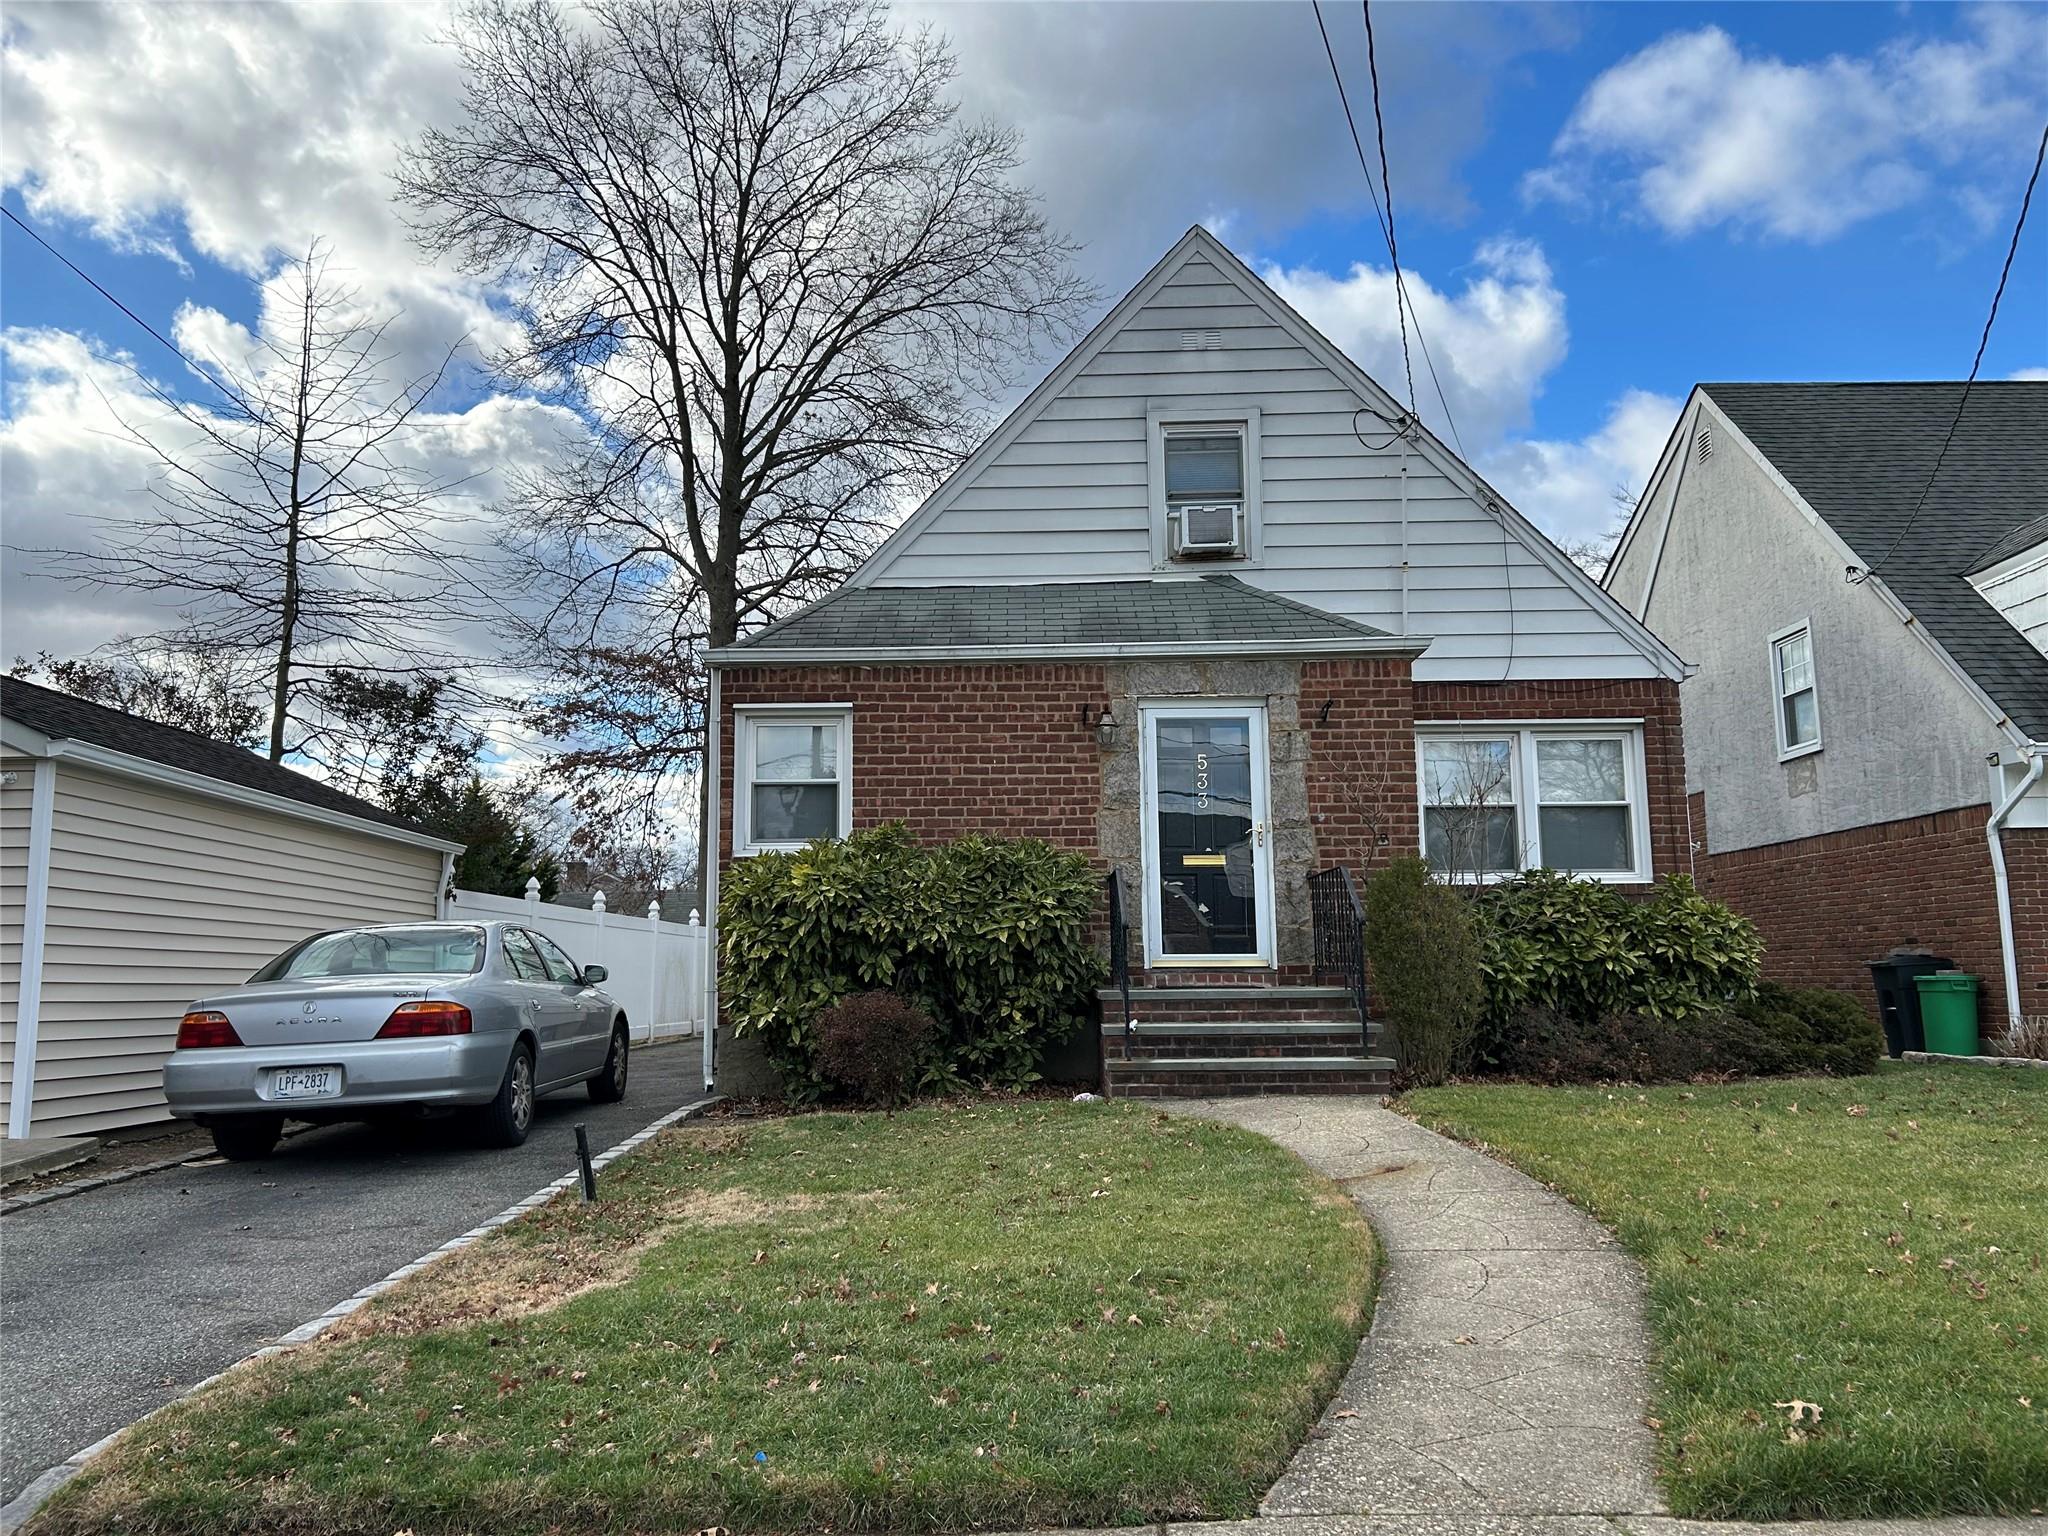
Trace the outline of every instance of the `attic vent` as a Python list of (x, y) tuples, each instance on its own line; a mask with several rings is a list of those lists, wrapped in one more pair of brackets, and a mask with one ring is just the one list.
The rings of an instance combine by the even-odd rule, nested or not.
[(1714, 446), (1711, 427), (1703, 427), (1698, 434), (1696, 441), (1696, 458), (1699, 462), (1703, 462), (1712, 456)]
[(1221, 330), (1209, 329), (1207, 330), (1186, 330), (1181, 333), (1181, 345), (1183, 350), (1192, 351), (1221, 349)]

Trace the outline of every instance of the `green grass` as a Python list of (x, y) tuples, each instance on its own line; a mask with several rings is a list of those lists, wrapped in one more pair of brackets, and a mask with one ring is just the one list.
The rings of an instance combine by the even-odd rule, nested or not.
[(892, 1117), (838, 1114), (678, 1129), (607, 1171), (599, 1207), (560, 1201), (408, 1282), (344, 1325), (343, 1336), (250, 1368), (142, 1426), (58, 1496), (38, 1523), (40, 1532), (536, 1532), (877, 1529), (1084, 1524), (1251, 1514), (1348, 1366), (1370, 1310), (1371, 1236), (1339, 1192), (1262, 1137), (1116, 1104), (988, 1103), (922, 1109)]
[[(1465, 1085), (1412, 1093), (1404, 1103), (1423, 1123), (1481, 1146), (1549, 1184), (1608, 1224), (1645, 1265), (1662, 1377), (1656, 1407), (1667, 1496), (1677, 1514), (1768, 1519), (2038, 1511), (2048, 1498), (2048, 1073), (1890, 1068), (1873, 1078), (1756, 1081), (1721, 1087), (1634, 1089)], [(1791, 1403), (1817, 1404), (1795, 1429)]]

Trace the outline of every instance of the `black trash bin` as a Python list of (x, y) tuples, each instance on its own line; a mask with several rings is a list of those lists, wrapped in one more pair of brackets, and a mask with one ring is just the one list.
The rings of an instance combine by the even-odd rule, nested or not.
[(1953, 968), (1953, 961), (1921, 949), (1897, 948), (1871, 965), (1888, 1055), (1897, 1059), (1904, 1051), (1921, 1051), (1926, 1048), (1915, 977)]

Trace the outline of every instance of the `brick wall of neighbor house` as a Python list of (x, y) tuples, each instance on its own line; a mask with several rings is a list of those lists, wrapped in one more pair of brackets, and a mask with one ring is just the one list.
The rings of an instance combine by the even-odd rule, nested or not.
[[(1751, 919), (1766, 941), (1765, 975), (1789, 985), (1823, 985), (1842, 991), (1876, 1013), (1868, 962), (1905, 943), (1947, 956), (1981, 979), (1981, 1017), (1993, 1020), (2004, 1008), (2001, 952), (1992, 871), (1985, 829), (1991, 806), (1983, 804), (1721, 854), (1702, 851), (1701, 889)], [(2010, 829), (2005, 835), (2023, 1010), (2048, 1013), (2048, 829)], [(1705, 826), (1703, 805), (1695, 805), (1696, 823)]]
[(1692, 872), (1693, 863), (1685, 780), (1684, 744), (1677, 683), (1662, 679), (1637, 680), (1530, 682), (1487, 684), (1418, 682), (1415, 686), (1414, 720), (1423, 721), (1526, 721), (1635, 718), (1642, 719), (1653, 874)]
[(1034, 836), (1093, 856), (1096, 849), (1102, 768), (1092, 726), (1107, 698), (1101, 665), (1044, 663), (907, 667), (763, 667), (728, 670), (721, 679), (721, 846), (730, 856), (735, 708), (764, 703), (850, 704), (853, 709), (853, 821), (856, 829), (902, 819), (921, 840), (938, 841), (977, 832), (1005, 836)]

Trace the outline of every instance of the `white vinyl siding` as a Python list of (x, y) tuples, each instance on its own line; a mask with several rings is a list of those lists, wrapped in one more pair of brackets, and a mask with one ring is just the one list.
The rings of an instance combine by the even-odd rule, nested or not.
[(12, 775), (12, 782), (0, 783), (0, 1117), (4, 1112), (12, 1089), (32, 791), (33, 760), (22, 758), (0, 759), (0, 774)]
[(2048, 654), (2048, 543), (2019, 553), (1969, 578), (1981, 596), (2038, 649)]
[(355, 923), (433, 917), (438, 911), (440, 852), (58, 762), (32, 1127), (39, 1136), (94, 1132), (163, 1118), (160, 1071), (187, 1003), (209, 991), (238, 984), (285, 947), (316, 930)]
[[(1259, 505), (1254, 559), (1217, 563), (1252, 584), (1391, 632), (1401, 632), (1403, 454), (1384, 434), (1354, 432), (1360, 396), (1199, 252), (1189, 255), (1094, 356), (938, 514), (877, 568), (873, 579), (886, 585), (1137, 579), (1157, 571), (1148, 475), (1148, 411), (1189, 417), (1228, 421), (1256, 408), (1258, 462), (1246, 468)], [(1654, 676), (1657, 668), (1609, 615), (1558, 576), (1417, 451), (1406, 454), (1408, 632), (1437, 637), (1414, 668), (1417, 680)], [(1190, 330), (1218, 333), (1215, 348), (1183, 346)]]

